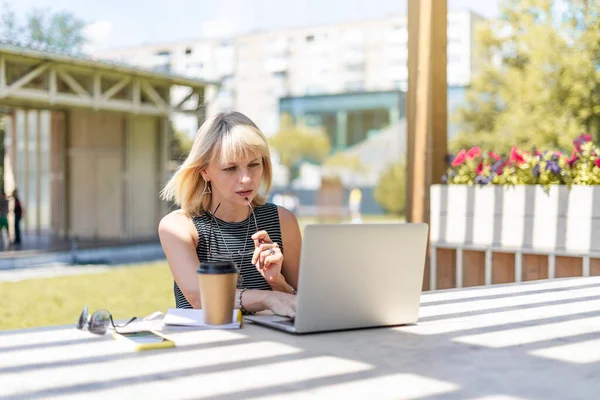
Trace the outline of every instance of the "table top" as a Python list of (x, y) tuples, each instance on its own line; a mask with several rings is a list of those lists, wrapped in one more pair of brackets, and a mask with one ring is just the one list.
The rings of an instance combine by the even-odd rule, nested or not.
[(218, 398), (332, 398), (336, 396), (385, 399), (598, 399), (600, 387), (600, 277), (589, 277), (538, 281), (516, 284), (427, 292), (423, 293), (419, 323), (409, 326), (301, 335), (294, 335), (247, 323), (240, 330), (207, 330), (179, 331), (168, 333), (177, 343), (176, 348), (137, 352), (126, 350), (108, 335), (100, 337), (68, 326), (61, 326), (0, 332), (0, 398), (44, 399), (95, 398)]

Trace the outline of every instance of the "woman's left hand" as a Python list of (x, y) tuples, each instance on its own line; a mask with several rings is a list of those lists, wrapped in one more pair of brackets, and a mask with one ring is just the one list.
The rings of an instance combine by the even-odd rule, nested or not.
[(279, 246), (279, 245), (271, 240), (267, 232), (263, 230), (264, 231), (259, 231), (252, 235), (256, 248), (253, 254), (252, 262), (270, 285), (272, 285), (278, 282), (281, 275), (281, 271), (283, 260), (283, 255)]

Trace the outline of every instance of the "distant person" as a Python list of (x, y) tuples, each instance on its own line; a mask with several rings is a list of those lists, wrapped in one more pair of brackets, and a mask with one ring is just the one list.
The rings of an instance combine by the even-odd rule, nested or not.
[(15, 238), (12, 244), (17, 245), (21, 244), (21, 237), (20, 224), (23, 214), (23, 209), (20, 200), (18, 196), (18, 191), (15, 189), (13, 192), (12, 197), (14, 201), (13, 214), (14, 212), (14, 232)]
[(362, 199), (362, 193), (359, 188), (355, 188), (351, 190), (349, 197), (349, 207), (351, 218), (351, 223), (358, 223), (362, 222), (362, 219), (360, 210)]
[[(2, 191), (0, 194), (0, 236), (2, 243), (9, 243), (10, 241), (9, 228), (8, 219), (9, 203), (6, 194)], [(6, 242), (4, 238), (4, 230), (6, 230)]]

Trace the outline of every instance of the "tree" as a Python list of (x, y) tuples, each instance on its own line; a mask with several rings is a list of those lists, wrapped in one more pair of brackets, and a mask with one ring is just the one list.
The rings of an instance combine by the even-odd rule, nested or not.
[(186, 134), (180, 131), (175, 131), (172, 137), (171, 143), (170, 154), (170, 159), (178, 162), (182, 162), (188, 155), (191, 150), (193, 142), (193, 139), (189, 138)]
[(273, 149), (278, 153), (280, 162), (288, 171), (288, 185), (298, 176), (298, 170), (299, 166), (302, 161), (308, 161), (318, 163), (322, 162), (329, 154), (331, 150), (331, 144), (327, 135), (323, 129), (314, 128), (308, 127), (302, 124), (294, 124), (290, 116), (286, 114), (282, 114), (279, 132), (270, 138), (269, 142)]
[[(584, 132), (594, 135), (596, 139), (600, 138), (600, 1), (574, 0), (568, 2), (553, 0), (504, 0), (501, 4), (501, 15), (499, 19), (483, 26), (478, 32), (477, 58), (486, 60), (467, 91), (467, 105), (458, 110), (454, 117), (461, 127), (460, 133), (450, 144), (451, 151), (456, 152), (461, 148), (476, 145), (504, 154), (514, 145), (527, 148), (550, 149), (565, 149), (571, 146), (573, 138)], [(561, 14), (557, 6), (567, 7)]]
[(18, 25), (16, 15), (8, 3), (5, 0), (2, 4), (2, 10), (0, 16), (0, 40), (13, 41), (17, 40), (21, 33), (21, 29)]
[(338, 151), (332, 155), (327, 157), (321, 165), (325, 175), (332, 175), (341, 177), (344, 176), (347, 178), (342, 180), (349, 183), (355, 187), (355, 178), (359, 175), (365, 174), (369, 169), (362, 164), (359, 156), (355, 154), (349, 154), (342, 151)]
[(379, 181), (375, 189), (374, 196), (375, 199), (382, 208), (388, 213), (399, 215), (403, 214), (405, 212), (406, 200), (406, 166), (404, 161), (390, 165), (381, 175)]
[(87, 40), (83, 32), (86, 23), (72, 14), (64, 11), (54, 13), (48, 10), (35, 8), (27, 15), (25, 24), (19, 25), (17, 17), (9, 3), (4, 1), (0, 13), (0, 40), (20, 43), (27, 46), (43, 50), (56, 51), (72, 54), (80, 54)]
[(323, 167), (330, 168), (338, 168), (347, 169), (357, 173), (365, 172), (367, 168), (363, 166), (358, 155), (351, 155), (341, 151), (339, 151), (334, 154), (326, 158), (323, 163)]

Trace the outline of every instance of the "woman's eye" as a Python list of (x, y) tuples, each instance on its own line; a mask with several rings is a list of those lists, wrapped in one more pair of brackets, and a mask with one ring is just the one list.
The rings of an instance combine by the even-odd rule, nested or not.
[(252, 163), (248, 165), (251, 167), (256, 167), (260, 166), (260, 163)]
[(227, 171), (234, 171), (236, 168), (236, 166), (232, 166), (232, 167), (225, 168), (224, 170)]

